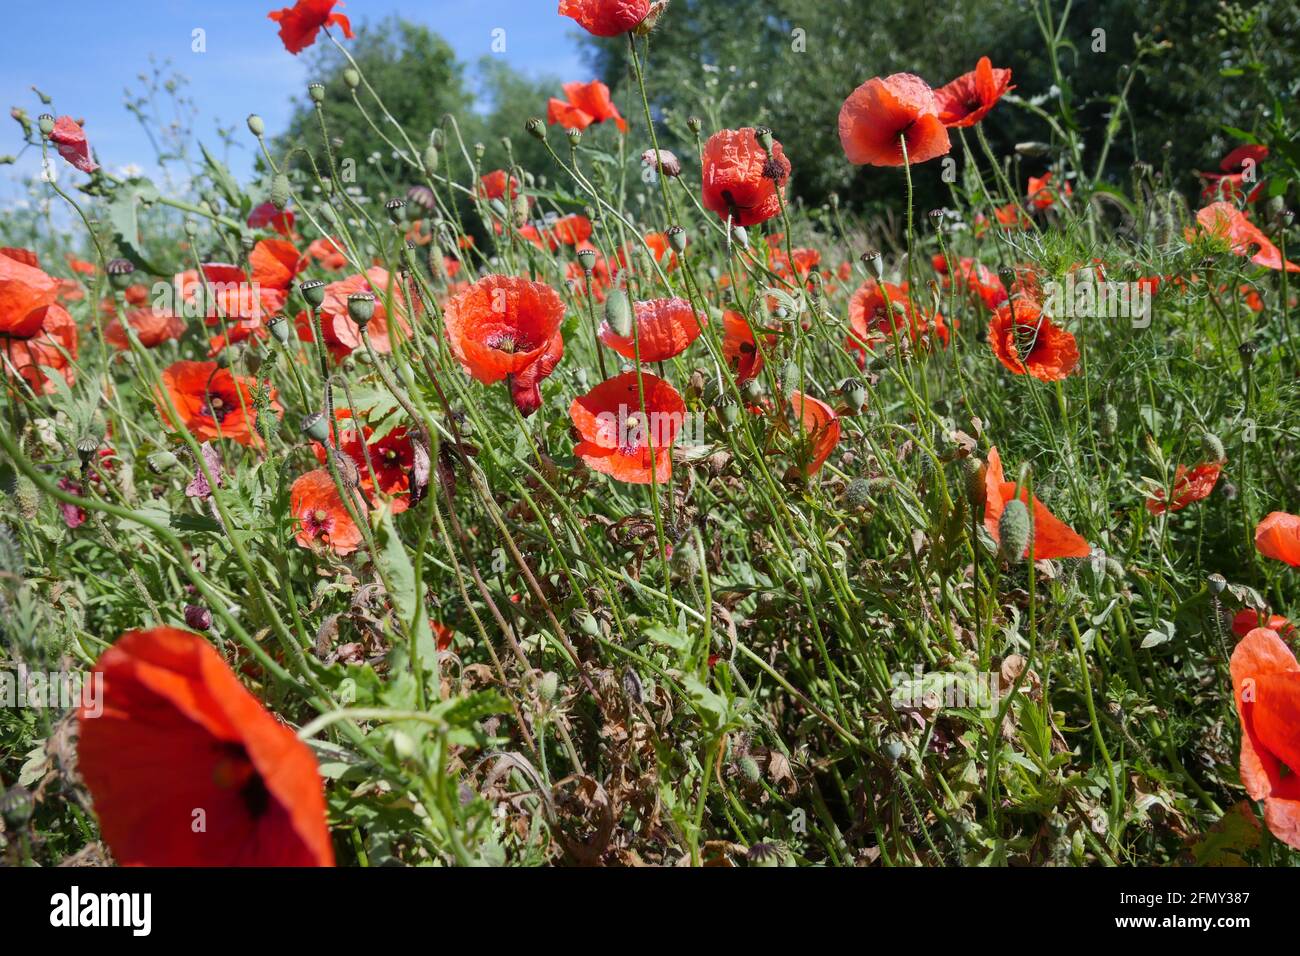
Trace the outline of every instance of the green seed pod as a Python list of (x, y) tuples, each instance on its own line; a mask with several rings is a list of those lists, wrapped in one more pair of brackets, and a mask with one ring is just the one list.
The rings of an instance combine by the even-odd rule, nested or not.
[(291, 330), (289, 323), (283, 315), (277, 315), (270, 318), (267, 323), (267, 327), (276, 342), (281, 345), (285, 345), (289, 342)]
[(740, 420), (741, 409), (739, 405), (734, 402), (729, 401), (722, 405), (720, 409), (720, 415), (724, 424), (729, 427), (734, 427)]
[(687, 126), (691, 133), (698, 135), (702, 129), (702, 120), (696, 116), (690, 116), (687, 121)]
[(1215, 462), (1224, 461), (1226, 457), (1224, 446), (1220, 438), (1207, 430), (1202, 436), (1201, 442), (1202, 456), (1206, 461)]
[(326, 95), (324, 85), (318, 82), (313, 82), (308, 85), (308, 92), (311, 100), (318, 105), (323, 103)]
[(160, 451), (147, 456), (147, 464), (150, 470), (154, 475), (159, 475), (179, 464), (179, 459), (173, 452), (167, 451)]
[(329, 439), (329, 426), (324, 413), (318, 411), (305, 416), (302, 421), (301, 432), (313, 440), (324, 444)]
[(532, 136), (540, 141), (546, 140), (546, 127), (544, 122), (540, 118), (534, 117), (528, 120), (525, 125), (526, 131)]
[(374, 294), (370, 292), (357, 292), (349, 295), (347, 302), (349, 316), (360, 328), (364, 329), (372, 319), (375, 311), (376, 301)]
[(591, 248), (584, 248), (578, 252), (577, 256), (579, 263), (585, 274), (589, 275), (592, 273), (597, 256), (596, 250)]
[(566, 137), (572, 149), (576, 149), (580, 145), (582, 138), (582, 131), (575, 128), (566, 129)]
[(998, 524), (999, 544), (999, 556), (1009, 561), (1015, 562), (1023, 559), (1030, 540), (1030, 523), (1028, 509), (1020, 499), (1016, 498), (1006, 503)]
[(359, 87), (361, 81), (361, 77), (358, 71), (352, 67), (346, 67), (342, 73), (345, 84), (353, 91)]
[(113, 288), (118, 291), (123, 291), (131, 285), (135, 267), (131, 261), (123, 258), (114, 258), (107, 262), (105, 268)]
[(756, 378), (746, 382), (742, 387), (742, 394), (745, 399), (752, 401), (757, 401), (763, 397), (764, 391), (762, 383)]
[(631, 333), (633, 318), (633, 309), (625, 291), (620, 289), (610, 290), (605, 305), (605, 320), (613, 331), (620, 336), (626, 337)]
[(681, 253), (685, 251), (688, 241), (688, 236), (686, 230), (680, 226), (674, 225), (668, 229), (666, 235), (672, 247), (677, 253)]
[(861, 412), (865, 405), (867, 398), (866, 384), (859, 379), (849, 379), (842, 384), (840, 392), (850, 410), (856, 414)]
[(406, 221), (407, 217), (406, 202), (398, 198), (392, 198), (385, 202), (385, 210), (391, 222), (396, 225), (401, 225)]
[(282, 210), (287, 206), (291, 195), (291, 186), (287, 175), (280, 173), (273, 177), (270, 190), (270, 200), (277, 209)]
[(48, 138), (52, 134), (55, 124), (55, 119), (51, 114), (45, 113), (38, 116), (38, 126), (43, 136)]
[(256, 137), (260, 137), (264, 135), (265, 129), (265, 125), (263, 120), (258, 114), (250, 114), (247, 119), (247, 125), (250, 132)]
[(325, 294), (325, 284), (323, 280), (315, 279), (300, 283), (298, 287), (299, 292), (310, 308), (315, 309), (319, 308), (323, 303)]

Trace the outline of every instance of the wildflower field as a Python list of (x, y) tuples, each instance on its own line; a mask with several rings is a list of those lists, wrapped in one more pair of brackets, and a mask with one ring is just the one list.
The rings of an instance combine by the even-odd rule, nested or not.
[[(1020, 5), (1018, 38), (955, 64), (916, 48), (892, 58), (853, 54), (826, 16), (872, 16), (844, 0), (526, 0), (520, 17), (562, 18), (590, 52), (591, 70), (498, 111), (505, 133), (469, 110), (423, 118), (432, 86), (400, 97), (362, 0), (301, 0), (281, 10), (250, 9), (245, 27), (318, 64), (298, 111), (287, 131), (254, 114), (226, 135), (256, 158), (245, 176), (204, 146), (181, 181), (110, 167), (96, 149), (97, 117), (32, 87), (16, 96), (0, 151), (41, 161), (28, 203), (0, 220), (0, 857), (7, 865), (1288, 866), (1300, 844), (1300, 670), (1290, 616), (1300, 613), (1300, 238), (1292, 213), (1300, 180), (1300, 11), (1291, 3), (1199, 4), (1185, 35), (1159, 17), (1137, 36), (1058, 0)], [(704, 47), (714, 16), (731, 17), (727, 43), (770, 43), (737, 68)], [(1160, 94), (1190, 70), (1217, 100)], [(1104, 91), (1076, 94), (1082, 70), (1099, 72)], [(1228, 51), (1208, 63), (1190, 59), (1203, 41)]]

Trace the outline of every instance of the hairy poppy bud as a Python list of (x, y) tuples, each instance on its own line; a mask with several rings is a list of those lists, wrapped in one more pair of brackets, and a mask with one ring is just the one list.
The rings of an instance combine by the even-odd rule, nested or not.
[(352, 67), (346, 67), (342, 73), (345, 84), (351, 89), (354, 90), (358, 88), (361, 81), (361, 77), (358, 71)]
[(422, 158), (423, 165), (426, 170), (435, 170), (438, 166), (440, 157), (438, 147), (431, 145), (425, 148)]
[(685, 229), (681, 226), (673, 225), (667, 230), (666, 235), (672, 248), (678, 253), (684, 252), (688, 243), (688, 235)]
[(546, 128), (544, 123), (540, 118), (532, 117), (525, 124), (526, 131), (532, 136), (540, 141), (546, 140)]
[(1100, 427), (1103, 437), (1111, 437), (1116, 433), (1118, 425), (1118, 411), (1115, 406), (1106, 403), (1102, 410)]
[(975, 507), (981, 506), (985, 503), (986, 493), (985, 478), (987, 467), (983, 461), (976, 456), (972, 455), (961, 460), (961, 466), (966, 485), (966, 492), (969, 502)]
[(999, 556), (1009, 561), (1019, 561), (1025, 553), (1030, 537), (1030, 522), (1027, 506), (1018, 498), (1014, 498), (1005, 504), (1003, 512), (998, 524), (999, 544)]
[(1206, 430), (1202, 436), (1201, 442), (1202, 456), (1208, 461), (1217, 462), (1226, 460), (1225, 448), (1218, 436)]
[(541, 698), (548, 701), (554, 700), (558, 691), (558, 676), (556, 672), (552, 671), (545, 672), (538, 682), (538, 693)]
[(313, 102), (319, 105), (325, 101), (325, 89), (324, 85), (318, 82), (313, 82), (308, 85), (308, 90), (309, 96)]
[(375, 309), (375, 295), (370, 292), (355, 292), (348, 296), (347, 305), (350, 318), (360, 327), (364, 329), (373, 317)]
[(694, 579), (700, 572), (700, 556), (697, 548), (693, 540), (682, 541), (674, 550), (670, 559), (670, 568), (674, 575), (684, 580)]
[(273, 177), (270, 189), (270, 201), (277, 209), (282, 210), (288, 205), (291, 193), (291, 186), (288, 176), (280, 172)]
[(609, 292), (605, 305), (605, 319), (616, 334), (625, 338), (630, 334), (633, 320), (633, 311), (626, 292), (621, 289), (614, 289)]
[(681, 162), (673, 153), (666, 150), (647, 149), (641, 156), (642, 165), (648, 168), (652, 168), (663, 175), (673, 179), (681, 174)]
[(1041, 158), (1050, 155), (1053, 151), (1052, 145), (1037, 141), (1027, 141), (1015, 144), (1014, 149), (1017, 154), (1029, 158)]
[(757, 763), (752, 756), (747, 754), (740, 757), (737, 761), (737, 768), (743, 778), (753, 784), (757, 784), (761, 779), (761, 771)]
[(850, 482), (844, 490), (844, 501), (851, 508), (855, 509), (864, 507), (869, 504), (871, 499), (870, 490), (870, 484), (866, 479), (858, 478)]
[(132, 276), (135, 271), (135, 265), (129, 260), (122, 258), (115, 258), (108, 261), (105, 266), (106, 271), (109, 276), (112, 287), (119, 291), (123, 291), (132, 284)]
[(596, 250), (591, 248), (583, 248), (576, 254), (580, 265), (587, 275), (591, 275), (597, 256)]
[(749, 250), (749, 239), (747, 231), (744, 227), (736, 225), (732, 227), (731, 233), (733, 242), (738, 245), (743, 249)]
[(213, 621), (212, 614), (207, 608), (198, 605), (186, 604), (184, 611), (184, 619), (187, 626), (193, 630), (202, 632), (210, 629)]
[(246, 118), (247, 126), (251, 134), (259, 138), (263, 136), (265, 131), (265, 125), (263, 120), (258, 114), (251, 114)]
[(314, 279), (299, 284), (298, 288), (299, 292), (310, 308), (315, 309), (319, 308), (324, 300), (326, 283), (322, 280)]
[(324, 412), (316, 411), (304, 417), (301, 424), (301, 431), (314, 441), (325, 443), (329, 437), (329, 427)]
[(12, 495), (19, 515), (26, 521), (33, 521), (37, 516), (41, 501), (41, 494), (36, 485), (24, 475), (18, 475), (15, 479)]

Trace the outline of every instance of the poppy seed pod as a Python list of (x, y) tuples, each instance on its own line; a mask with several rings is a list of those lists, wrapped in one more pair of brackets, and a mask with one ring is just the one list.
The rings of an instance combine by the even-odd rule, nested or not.
[(771, 152), (773, 141), (773, 133), (771, 129), (765, 126), (759, 126), (755, 128), (755, 138), (759, 145), (767, 152)]
[(283, 210), (288, 204), (291, 193), (291, 186), (287, 175), (280, 173), (273, 177), (270, 189), (270, 202), (279, 210)]
[(783, 854), (775, 844), (760, 842), (753, 845), (746, 851), (746, 860), (748, 864), (760, 868), (779, 868), (782, 864)]
[(686, 231), (682, 226), (673, 225), (667, 230), (666, 236), (673, 249), (678, 253), (684, 253), (688, 242), (688, 236)]
[(734, 402), (728, 401), (720, 407), (720, 415), (723, 423), (729, 427), (735, 426), (740, 421), (740, 406)]
[(39, 128), (43, 136), (47, 138), (52, 134), (55, 124), (55, 119), (51, 114), (45, 113), (38, 116), (38, 122)]
[(413, 205), (418, 206), (427, 211), (432, 211), (436, 205), (435, 195), (430, 187), (422, 185), (417, 185), (409, 188), (406, 194), (407, 201)]
[(287, 344), (290, 338), (290, 334), (291, 330), (288, 322), (283, 315), (277, 315), (270, 318), (267, 323), (267, 327), (276, 342), (282, 345)]
[(148, 468), (153, 474), (158, 475), (174, 467), (179, 464), (179, 458), (172, 452), (163, 450), (149, 455), (146, 460)]
[(591, 274), (593, 270), (597, 256), (596, 250), (591, 248), (583, 248), (577, 254), (577, 258), (581, 267), (587, 275)]
[(582, 138), (582, 131), (575, 128), (566, 129), (566, 137), (571, 148), (575, 149), (580, 145)]
[(1222, 593), (1227, 587), (1227, 581), (1220, 573), (1210, 574), (1207, 580), (1207, 585), (1211, 594), (1216, 596)]
[(883, 279), (884, 268), (883, 267), (883, 257), (879, 251), (872, 249), (862, 254), (861, 260), (875, 278), (879, 281)]
[(324, 301), (326, 284), (323, 280), (313, 279), (299, 284), (297, 289), (310, 308), (315, 309), (319, 308)]
[(358, 71), (352, 67), (344, 68), (343, 77), (345, 83), (350, 89), (354, 90), (358, 88), (361, 81), (361, 77)]
[(84, 435), (76, 442), (76, 447), (79, 458), (84, 466), (88, 465), (94, 458), (95, 454), (99, 447), (100, 443), (100, 439), (94, 436), (88, 435)]
[(1018, 498), (1014, 498), (1004, 504), (1003, 511), (998, 523), (999, 543), (999, 556), (1009, 561), (1019, 561), (1024, 554), (1030, 540), (1030, 522), (1027, 506)]
[(385, 201), (385, 210), (391, 222), (396, 225), (402, 224), (406, 218), (406, 204), (404, 200), (397, 198), (393, 198)]
[(209, 630), (214, 620), (211, 613), (207, 608), (197, 605), (187, 604), (184, 610), (184, 619), (187, 626), (192, 630), (202, 632)]
[(1015, 144), (1014, 149), (1017, 154), (1029, 158), (1042, 158), (1050, 155), (1053, 151), (1051, 145), (1042, 142), (1034, 141), (1028, 141)]
[(525, 124), (526, 131), (532, 136), (540, 141), (546, 140), (546, 128), (545, 124), (540, 118), (532, 117)]
[(845, 381), (841, 387), (841, 394), (849, 408), (855, 414), (861, 412), (867, 399), (867, 391), (865, 383), (858, 379), (850, 379)]
[(135, 271), (135, 265), (129, 260), (122, 258), (115, 258), (108, 261), (105, 266), (106, 271), (109, 276), (111, 285), (115, 290), (123, 291), (132, 284), (132, 276)]
[(301, 432), (315, 441), (323, 443), (329, 439), (329, 428), (324, 412), (316, 411), (304, 417), (301, 424)]
[(370, 292), (355, 292), (348, 296), (347, 305), (349, 316), (359, 327), (364, 328), (371, 320), (375, 311), (375, 295)]
[(630, 334), (633, 320), (633, 311), (626, 292), (620, 289), (616, 289), (609, 292), (605, 306), (605, 319), (616, 334), (625, 338)]
[(690, 116), (687, 121), (687, 126), (691, 133), (698, 135), (702, 130), (702, 120), (697, 116)]
[(318, 82), (313, 82), (308, 85), (308, 90), (309, 96), (314, 103), (320, 105), (325, 99), (325, 89), (324, 85)]
[(246, 118), (247, 126), (251, 134), (259, 138), (264, 135), (265, 129), (265, 125), (263, 120), (258, 114), (251, 114)]

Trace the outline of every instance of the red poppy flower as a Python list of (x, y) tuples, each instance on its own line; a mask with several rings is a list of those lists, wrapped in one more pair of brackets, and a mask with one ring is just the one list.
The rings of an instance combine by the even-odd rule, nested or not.
[(770, 157), (759, 143), (754, 128), (745, 127), (737, 130), (722, 130), (711, 136), (705, 145), (702, 158), (703, 205), (724, 220), (730, 217), (734, 225), (746, 227), (758, 224), (779, 215), (785, 188), (792, 168), (780, 143), (774, 140)]
[[(1015, 203), (1009, 203), (994, 210), (995, 218), (1000, 228), (1005, 231), (1023, 230), (1029, 227), (1032, 221), (1028, 217)], [(981, 213), (977, 218), (977, 223), (983, 214)]]
[(664, 483), (672, 475), (672, 449), (684, 420), (686, 406), (678, 392), (667, 382), (649, 373), (642, 373), (640, 383), (634, 370), (605, 381), (574, 401), (570, 408), (570, 417), (581, 438), (574, 451), (592, 469), (620, 481), (635, 484)]
[[(348, 297), (354, 293), (369, 292), (375, 296), (374, 312), (365, 330), (376, 353), (389, 354), (392, 350), (390, 336), (395, 326), (408, 336), (411, 330), (405, 297), (397, 279), (381, 267), (373, 266), (363, 275), (355, 275), (326, 285), (324, 299), (319, 311), (323, 339), (330, 353), (339, 360), (363, 347), (359, 328), (348, 313)], [(314, 331), (309, 314), (304, 311), (296, 317), (299, 338), (304, 341), (314, 341)], [(390, 315), (386, 304), (390, 291), (395, 315)]]
[[(296, 524), (295, 541), (299, 546), (309, 549), (316, 547), (318, 540), (340, 557), (355, 552), (363, 540), (363, 535), (340, 496), (328, 469), (317, 469), (301, 476), (295, 480), (290, 489), (290, 513)], [(352, 504), (358, 509), (363, 521), (369, 511), (364, 501), (354, 498)]]
[[(409, 507), (410, 480), (415, 454), (411, 436), (404, 426), (394, 427), (378, 438), (373, 438), (375, 429), (354, 417), (351, 409), (335, 408), (336, 424), (330, 433), (338, 450), (347, 455), (357, 468), (360, 487), (371, 505), (378, 506), (381, 495), (389, 499), (392, 513), (401, 513)], [(317, 460), (323, 464), (326, 460), (326, 450), (322, 444), (313, 442), (313, 451)]]
[(863, 353), (873, 350), (878, 344), (892, 342), (895, 329), (900, 329), (913, 343), (920, 343), (924, 337), (931, 337), (946, 345), (950, 335), (941, 315), (928, 316), (922, 312), (909, 297), (907, 284), (879, 283), (873, 279), (866, 282), (856, 290), (850, 301), (850, 330), (846, 338), (846, 347)]
[[(229, 438), (246, 445), (255, 442), (253, 427), (257, 415), (253, 403), (254, 379), (236, 376), (211, 361), (177, 361), (164, 370), (162, 377), (165, 390), (181, 421), (176, 423), (163, 395), (155, 395), (155, 402), (164, 420), (174, 428), (185, 427), (200, 441)], [(272, 389), (270, 410), (278, 416), (282, 412)]]
[(1208, 462), (1196, 466), (1189, 471), (1185, 466), (1178, 464), (1170, 502), (1166, 503), (1164, 489), (1160, 489), (1153, 497), (1147, 500), (1146, 507), (1151, 514), (1155, 515), (1182, 510), (1191, 503), (1205, 499), (1211, 494), (1219, 478), (1223, 466), (1223, 462)]
[(59, 287), (58, 282), (36, 266), (9, 255), (0, 255), (0, 336), (16, 338), (30, 338), (40, 331), (48, 308), (55, 303)]
[(322, 238), (313, 241), (308, 247), (307, 255), (315, 260), (324, 268), (331, 271), (337, 271), (343, 269), (347, 264), (347, 259), (342, 246), (335, 238)]
[(1291, 651), (1274, 630), (1257, 628), (1248, 633), (1234, 650), (1230, 660), (1235, 702), (1242, 727), (1240, 762), (1241, 781), (1251, 799), (1264, 801), (1264, 819), (1274, 837), (1294, 848), (1300, 848), (1300, 755), (1297, 716), (1300, 712), (1300, 665)]
[(248, 217), (247, 224), (251, 229), (260, 229), (269, 227), (287, 239), (292, 236), (295, 218), (294, 212), (289, 209), (280, 209), (275, 204), (268, 201), (253, 208)]
[[(751, 325), (741, 314), (728, 310), (723, 312), (724, 337), (723, 342), (723, 353), (728, 365), (735, 372), (737, 384), (742, 384), (756, 377), (761, 372), (764, 362), (763, 353), (759, 348)], [(775, 336), (766, 336), (763, 345), (764, 350), (770, 348), (775, 344)]]
[(489, 200), (498, 199), (505, 200), (507, 183), (509, 187), (509, 199), (513, 199), (519, 194), (520, 184), (516, 177), (510, 176), (503, 170), (495, 170), (482, 176), (480, 181), (479, 194), (482, 198)]
[(565, 83), (563, 88), (567, 101), (552, 97), (548, 102), (548, 124), (558, 124), (567, 129), (585, 130), (591, 124), (613, 120), (620, 132), (625, 134), (628, 128), (627, 123), (613, 103), (608, 86), (599, 80), (586, 83)]
[[(1035, 495), (1032, 504), (1033, 548), (1035, 560), (1086, 557), (1092, 553), (1087, 541), (1053, 515)], [(1000, 456), (996, 447), (990, 447), (985, 477), (985, 528), (995, 541), (1000, 543), (999, 525), (1006, 503), (1016, 497), (1016, 483), (1005, 481)], [(1021, 488), (1018, 498), (1029, 507), (1028, 489)], [(1023, 557), (1030, 553), (1027, 547)]]
[(101, 656), (93, 671), (102, 677), (102, 693), (94, 711), (82, 706), (79, 715), (78, 768), (93, 798), (102, 836), (120, 864), (151, 866), (333, 866), (334, 858), (327, 824), (322, 782), (311, 749), (254, 698), (206, 640), (186, 630), (163, 627), (126, 632)]
[(610, 37), (622, 35), (630, 31), (644, 21), (651, 9), (651, 0), (560, 0), (558, 10), (559, 15), (572, 18), (584, 29), (595, 36)]
[(1012, 70), (992, 67), (990, 59), (986, 55), (978, 61), (976, 69), (960, 76), (934, 92), (939, 107), (938, 116), (945, 127), (952, 128), (970, 127), (985, 117), (1005, 93), (1014, 88), (1010, 83)]
[[(1227, 239), (1232, 253), (1241, 256), (1249, 256), (1251, 262), (1270, 269), (1300, 272), (1300, 266), (1290, 261), (1283, 261), (1279, 249), (1249, 219), (1246, 214), (1228, 202), (1220, 201), (1198, 210), (1196, 218), (1200, 228), (1214, 237)], [(1258, 251), (1251, 255), (1251, 246), (1258, 246)]]
[(683, 353), (700, 334), (707, 318), (704, 314), (696, 312), (688, 301), (680, 298), (671, 298), (636, 302), (634, 306), (636, 330), (635, 335), (623, 336), (614, 331), (607, 322), (602, 322), (599, 331), (599, 340), (627, 359), (636, 359), (638, 351), (641, 362), (660, 362)]
[(955, 283), (957, 287), (975, 295), (989, 310), (994, 310), (1007, 300), (1008, 294), (1002, 281), (993, 271), (973, 258), (965, 257), (961, 258), (953, 269), (949, 270), (949, 265), (943, 254), (936, 254), (932, 259), (935, 270), (945, 277), (942, 285), (946, 288)]
[(1271, 512), (1255, 528), (1255, 542), (1257, 550), (1266, 557), (1283, 561), (1292, 566), (1300, 566), (1300, 516), (1282, 512)]
[(807, 476), (812, 476), (822, 467), (840, 440), (841, 434), (841, 425), (831, 406), (814, 397), (795, 391), (790, 394), (790, 407), (800, 420), (801, 448), (797, 456)]
[(1036, 303), (1024, 298), (1015, 298), (1003, 304), (993, 313), (988, 332), (988, 338), (994, 353), (1003, 365), (1017, 375), (1028, 374), (1042, 381), (1057, 381), (1065, 378), (1076, 368), (1080, 357), (1073, 335), (1053, 324)]
[(549, 243), (554, 251), (558, 244), (576, 246), (587, 241), (592, 234), (592, 225), (589, 219), (585, 216), (577, 214), (571, 214), (560, 218), (554, 222), (548, 231)]
[(61, 116), (56, 120), (49, 138), (55, 145), (60, 155), (73, 166), (82, 172), (91, 173), (100, 167), (90, 157), (89, 146), (83, 129), (71, 116)]
[[(165, 341), (179, 339), (185, 330), (185, 323), (181, 318), (166, 310), (149, 308), (136, 308), (128, 311), (126, 315), (127, 324), (136, 331), (140, 344), (146, 348), (153, 348)], [(115, 317), (104, 329), (105, 340), (119, 350), (126, 351), (130, 348), (125, 329), (121, 320)]]
[(296, 5), (268, 13), (268, 18), (279, 23), (278, 33), (287, 51), (295, 55), (315, 42), (319, 31), (322, 27), (339, 26), (346, 38), (353, 39), (354, 35), (348, 18), (342, 13), (333, 12), (334, 6), (342, 4), (337, 0), (297, 0)]
[(544, 354), (558, 332), (565, 310), (563, 302), (555, 291), (545, 284), (514, 276), (488, 275), (448, 301), (444, 311), (444, 324), (454, 354), (477, 381), (491, 384), (521, 373)]
[(1264, 181), (1258, 178), (1257, 167), (1270, 154), (1267, 146), (1256, 144), (1245, 144), (1230, 151), (1220, 163), (1221, 172), (1214, 173), (1204, 172), (1197, 174), (1207, 182), (1201, 196), (1207, 202), (1222, 200), (1236, 202), (1242, 197), (1248, 174), (1254, 187), (1246, 198), (1246, 202), (1254, 202), (1262, 193)]
[(451, 647), (454, 637), (454, 632), (447, 626), (441, 622), (431, 621), (430, 625), (435, 637), (438, 651), (444, 651)]
[(845, 101), (839, 114), (839, 134), (846, 157), (854, 165), (899, 166), (905, 164), (901, 139), (906, 141), (908, 163), (916, 164), (947, 154), (951, 147), (947, 131), (938, 116), (939, 104), (932, 89), (920, 77), (907, 73), (897, 73), (885, 78), (874, 77), (855, 90)]
[[(1049, 187), (1054, 173), (1048, 172), (1041, 177), (1028, 177), (1027, 199), (1035, 209), (1045, 209), (1051, 207), (1058, 198), (1056, 192)], [(1062, 194), (1066, 197), (1072, 196), (1072, 189), (1069, 182), (1065, 181)]]
[(1265, 628), (1272, 630), (1285, 637), (1289, 637), (1294, 634), (1295, 628), (1288, 619), (1280, 615), (1263, 613), (1247, 608), (1240, 611), (1234, 616), (1231, 626), (1232, 631), (1239, 637), (1244, 637), (1251, 631), (1257, 628)]
[(563, 356), (564, 344), (561, 333), (557, 331), (548, 341), (538, 358), (517, 374), (510, 378), (510, 388), (512, 400), (522, 415), (527, 417), (534, 413), (543, 403), (539, 383), (550, 376)]
[(0, 341), (3, 345), (3, 361), (6, 377), (21, 376), (37, 394), (54, 394), (58, 389), (48, 375), (52, 372), (59, 374), (69, 386), (75, 383), (75, 371), (71, 364), (78, 356), (78, 332), (75, 322), (61, 305), (53, 304), (45, 309), (41, 329), (29, 338), (6, 337), (0, 332)]

